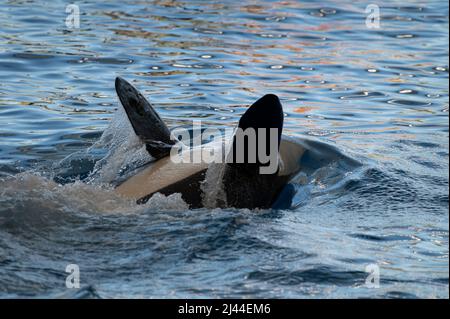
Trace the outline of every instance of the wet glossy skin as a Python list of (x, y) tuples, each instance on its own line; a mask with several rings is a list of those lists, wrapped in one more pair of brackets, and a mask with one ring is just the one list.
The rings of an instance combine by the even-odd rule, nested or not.
[[(80, 2), (81, 22), (79, 31), (65, 28), (65, 1), (30, 2), (0, 0), (0, 297), (22, 296), (43, 297), (65, 293), (80, 296), (64, 287), (64, 270), (68, 263), (79, 263), (84, 291), (90, 297), (262, 297), (293, 298), (448, 297), (448, 1), (376, 1), (382, 14), (380, 30), (365, 27), (365, 2), (316, 1), (162, 1)], [(141, 147), (129, 133), (131, 128), (114, 116), (118, 105), (113, 81), (117, 75), (132, 80), (152, 102), (170, 127), (190, 126), (195, 118), (208, 127), (233, 127), (250, 104), (268, 92), (279, 95), (285, 112), (284, 134), (322, 141), (325, 145), (314, 143), (316, 153), (303, 156), (304, 175), (300, 175), (282, 201), (285, 209), (257, 211), (225, 209), (190, 210), (176, 197), (153, 199), (143, 206), (118, 197), (109, 183), (145, 161)], [(378, 289), (365, 288), (366, 265), (379, 264), (382, 284)], [(342, 154), (364, 165), (356, 170)], [(88, 150), (104, 133), (101, 143)], [(68, 183), (81, 176), (82, 182)], [(95, 174), (88, 178), (96, 162)]]

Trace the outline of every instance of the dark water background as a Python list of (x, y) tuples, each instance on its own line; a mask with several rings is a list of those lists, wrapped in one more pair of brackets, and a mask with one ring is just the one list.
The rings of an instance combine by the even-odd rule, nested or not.
[[(448, 1), (377, 1), (381, 11), (381, 29), (367, 29), (365, 22), (367, 1), (222, 1), (78, 1), (81, 15), (80, 29), (70, 30), (65, 25), (67, 1), (0, 1), (0, 297), (217, 297), (295, 297), (318, 298), (367, 297), (448, 298), (449, 278), (448, 145)], [(116, 174), (133, 146), (127, 125), (113, 115), (118, 108), (113, 79), (119, 75), (131, 81), (148, 96), (170, 127), (188, 125), (192, 119), (201, 119), (206, 127), (233, 126), (247, 106), (265, 93), (279, 94), (285, 109), (285, 135), (324, 142), (362, 165), (354, 166), (336, 160), (332, 152), (327, 163), (308, 171), (294, 185), (296, 190), (290, 209), (258, 211), (226, 209), (188, 210), (178, 198), (156, 198), (143, 207), (117, 197), (107, 185), (107, 174)], [(104, 160), (101, 173), (83, 182), (66, 183), (72, 176), (84, 176), (107, 151), (91, 148), (106, 128), (115, 152)], [(82, 290), (65, 289), (66, 264), (79, 264)], [(380, 267), (380, 288), (369, 289), (365, 283), (369, 263)]]

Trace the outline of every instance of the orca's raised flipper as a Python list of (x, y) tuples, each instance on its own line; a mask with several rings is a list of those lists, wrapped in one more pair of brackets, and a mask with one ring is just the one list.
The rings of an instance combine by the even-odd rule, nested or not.
[[(277, 96), (272, 94), (267, 94), (258, 100), (244, 113), (239, 122), (238, 130), (233, 138), (233, 143), (228, 156), (223, 178), (223, 186), (226, 196), (226, 202), (227, 206), (239, 208), (268, 208), (273, 203), (286, 181), (278, 175), (279, 148), (283, 126), (284, 116), (282, 106)], [(265, 146), (267, 156), (270, 149), (276, 153), (271, 156), (271, 160), (274, 156), (276, 160), (276, 168), (269, 173), (261, 173), (261, 167), (268, 166), (268, 164), (260, 161), (258, 148), (264, 141), (260, 142), (260, 137), (258, 133), (261, 129), (265, 129)], [(239, 134), (250, 128), (256, 133), (256, 138), (252, 141), (244, 135), (239, 138)], [(270, 139), (270, 129), (277, 129), (277, 135), (275, 139)], [(243, 162), (238, 161), (239, 153), (242, 149), (245, 152), (243, 158)], [(250, 152), (257, 152), (253, 157), (256, 161), (252, 160)], [(243, 145), (236, 145), (243, 142)], [(278, 143), (272, 146), (271, 143)]]
[(121, 77), (117, 77), (115, 81), (115, 88), (121, 103), (125, 110), (128, 117), (137, 136), (146, 144), (146, 148), (150, 155), (155, 158), (158, 159), (169, 155), (171, 147), (176, 143), (171, 138), (170, 132), (168, 128), (157, 113), (152, 106), (138, 90), (128, 82)]
[[(267, 94), (252, 104), (240, 118), (238, 126), (238, 130), (233, 138), (232, 151), (228, 160), (233, 165), (256, 169), (264, 165), (258, 157), (259, 139), (259, 131), (265, 130), (265, 147), (266, 153), (275, 148), (269, 143), (273, 142), (277, 143), (276, 145), (277, 156), (281, 139), (284, 117), (282, 106), (277, 96), (272, 94)], [(243, 133), (248, 129), (254, 129), (256, 139), (252, 141)], [(277, 137), (276, 141), (270, 140), (270, 129), (277, 129)], [(243, 155), (244, 159), (243, 163), (238, 160), (238, 151), (244, 151)], [(249, 159), (251, 151), (256, 158), (256, 162)], [(238, 143), (242, 143), (241, 148), (238, 147)]]
[(279, 99), (276, 95), (272, 94), (266, 94), (251, 105), (242, 116), (239, 122), (238, 127), (244, 129), (251, 127), (255, 129), (260, 128), (278, 128), (278, 141), (280, 142), (283, 126), (284, 117), (283, 110), (281, 103)]

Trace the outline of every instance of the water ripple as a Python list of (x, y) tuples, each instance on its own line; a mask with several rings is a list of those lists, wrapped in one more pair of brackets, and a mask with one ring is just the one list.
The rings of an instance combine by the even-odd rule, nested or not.
[[(379, 1), (382, 14), (380, 29), (366, 27), (365, 4), (354, 3), (282, 1), (236, 1), (216, 2), (199, 1), (99, 2), (88, 0), (82, 2), (80, 29), (69, 29), (65, 24), (67, 15), (60, 1), (36, 2), (0, 0), (0, 233), (0, 297), (107, 298), (111, 297), (180, 298), (224, 297), (287, 298), (448, 298), (448, 3), (444, 1), (403, 4)], [(285, 133), (315, 146), (303, 159), (303, 172), (287, 187), (282, 209), (266, 211), (231, 210), (187, 210), (177, 197), (155, 199), (143, 207), (116, 197), (109, 185), (100, 183), (90, 175), (112, 149), (97, 147), (99, 138), (120, 110), (114, 88), (115, 76), (127, 78), (145, 94), (171, 128), (190, 127), (192, 119), (202, 120), (206, 128), (234, 127), (247, 106), (266, 93), (278, 94), (285, 110)], [(78, 292), (67, 292), (64, 288), (65, 265), (75, 262), (81, 264), (83, 286)], [(120, 124), (111, 136), (123, 156), (139, 162), (139, 158), (130, 153), (127, 126)], [(368, 289), (364, 286), (367, 264), (379, 264), (382, 276), (380, 289)], [(120, 173), (130, 168), (114, 162)], [(101, 172), (115, 174), (114, 168)]]

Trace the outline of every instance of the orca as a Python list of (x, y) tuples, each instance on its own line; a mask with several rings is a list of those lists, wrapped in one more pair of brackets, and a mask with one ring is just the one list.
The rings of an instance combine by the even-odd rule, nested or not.
[[(275, 148), (270, 143), (276, 142), (276, 169), (269, 173), (261, 173), (262, 168), (267, 167), (267, 163), (262, 162), (259, 158), (255, 161), (250, 160), (249, 148), (257, 149), (265, 147), (261, 144), (254, 145), (254, 141), (245, 137), (239, 140), (238, 131), (233, 135), (228, 144), (228, 152), (224, 163), (215, 165), (216, 174), (208, 180), (210, 164), (204, 162), (196, 163), (175, 162), (170, 158), (171, 150), (179, 143), (150, 103), (135, 87), (121, 77), (117, 77), (115, 83), (116, 92), (135, 133), (145, 145), (146, 149), (154, 160), (120, 184), (115, 189), (116, 193), (124, 197), (134, 199), (139, 203), (146, 203), (154, 194), (159, 193), (167, 196), (178, 192), (190, 208), (215, 207), (253, 208), (270, 208), (275, 202), (285, 186), (300, 170), (300, 161), (306, 148), (282, 134), (284, 115), (282, 106), (278, 97), (273, 94), (267, 94), (251, 105), (241, 117), (237, 128), (240, 133), (249, 128), (255, 129), (257, 137), (265, 132), (267, 137), (270, 129), (276, 129), (276, 140), (266, 138), (265, 151)], [(236, 160), (238, 143), (244, 141), (243, 147), (245, 154), (243, 161)], [(201, 152), (201, 148), (187, 150), (193, 152)]]

